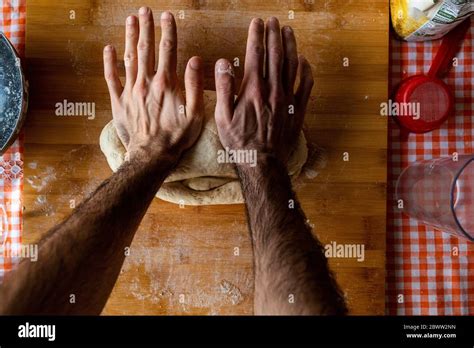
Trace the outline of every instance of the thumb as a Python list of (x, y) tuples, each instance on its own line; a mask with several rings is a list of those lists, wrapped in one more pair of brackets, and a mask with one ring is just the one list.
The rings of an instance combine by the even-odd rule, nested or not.
[(216, 123), (218, 126), (231, 122), (233, 116), (234, 108), (235, 85), (234, 72), (232, 66), (228, 60), (224, 59), (220, 59), (216, 62), (215, 71), (216, 97), (217, 97), (215, 115)]

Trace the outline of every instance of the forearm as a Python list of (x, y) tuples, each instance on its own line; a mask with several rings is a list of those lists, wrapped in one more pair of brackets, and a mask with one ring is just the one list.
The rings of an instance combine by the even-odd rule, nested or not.
[(241, 180), (249, 218), (255, 262), (255, 301), (254, 305), (256, 314), (344, 314), (346, 309), (341, 292), (331, 274), (321, 244), (312, 235), (303, 212), (291, 188), (291, 182), (283, 165), (277, 159), (268, 157), (261, 160), (255, 168), (242, 166), (238, 167), (238, 173)]
[(104, 306), (118, 276), (125, 257), (125, 248), (129, 246), (142, 218), (154, 195), (174, 164), (172, 159), (155, 160), (151, 161), (144, 155), (139, 155), (124, 164), (114, 175), (99, 186), (91, 197), (81, 204), (68, 219), (48, 232), (40, 242), (37, 263), (25, 259), (5, 282), (0, 291), (0, 314), (99, 314)]

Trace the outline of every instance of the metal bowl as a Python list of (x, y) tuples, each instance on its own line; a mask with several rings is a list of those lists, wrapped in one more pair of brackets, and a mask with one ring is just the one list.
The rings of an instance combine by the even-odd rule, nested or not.
[(27, 87), (27, 83), (21, 65), (20, 59), (14, 48), (2, 32), (0, 32), (0, 155), (4, 153), (15, 140), (26, 117), (28, 96)]

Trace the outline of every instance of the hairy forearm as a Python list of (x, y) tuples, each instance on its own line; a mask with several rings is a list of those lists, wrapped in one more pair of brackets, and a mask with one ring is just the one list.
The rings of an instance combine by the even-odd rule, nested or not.
[(256, 167), (242, 166), (237, 167), (246, 203), (252, 239), (255, 263), (255, 300), (254, 305), (256, 314), (346, 314), (346, 308), (341, 292), (331, 274), (321, 244), (312, 234), (305, 217), (291, 188), (291, 183), (285, 168), (276, 158), (266, 157), (261, 159)]
[(144, 154), (139, 154), (123, 165), (114, 175), (99, 186), (90, 198), (81, 204), (68, 219), (48, 232), (40, 242), (37, 262), (23, 260), (15, 271), (11, 273), (0, 290), (0, 314), (99, 314), (103, 308), (119, 274), (125, 255), (125, 249), (129, 246), (142, 218), (154, 195), (175, 163), (174, 159), (151, 160)]

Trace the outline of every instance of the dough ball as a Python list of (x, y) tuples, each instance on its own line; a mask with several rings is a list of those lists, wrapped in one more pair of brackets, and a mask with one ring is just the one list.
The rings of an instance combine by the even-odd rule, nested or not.
[[(217, 163), (218, 150), (223, 150), (218, 135), (214, 117), (214, 111), (216, 98), (214, 91), (205, 91), (204, 97), (205, 103), (205, 121), (202, 133), (195, 145), (187, 151), (174, 171), (169, 175), (156, 195), (160, 199), (177, 204), (194, 205), (235, 204), (244, 202), (239, 181), (236, 174), (234, 165), (230, 163)], [(100, 136), (100, 147), (106, 158), (109, 165), (113, 171), (117, 171), (124, 160), (126, 151), (118, 136), (112, 121), (104, 127)], [(306, 161), (308, 153), (305, 137), (301, 132), (298, 143), (291, 155), (288, 165), (289, 174), (293, 179), (297, 177)]]

